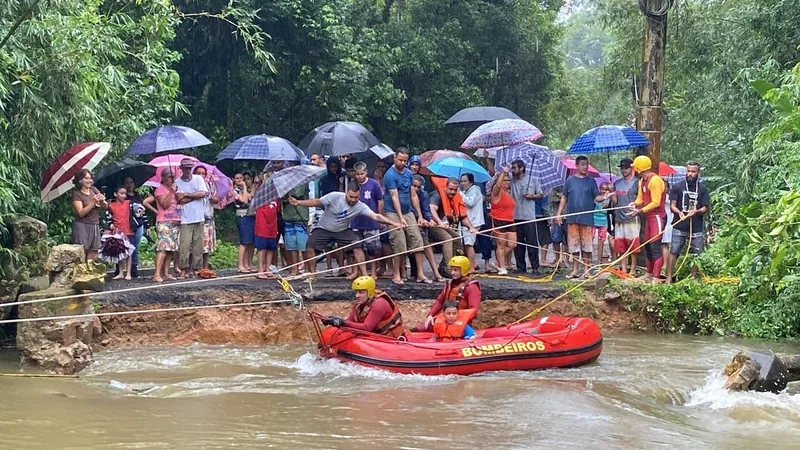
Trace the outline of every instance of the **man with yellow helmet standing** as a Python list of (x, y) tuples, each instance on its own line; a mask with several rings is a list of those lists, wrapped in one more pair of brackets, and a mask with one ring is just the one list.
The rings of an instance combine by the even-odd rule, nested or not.
[(352, 288), (355, 292), (355, 302), (347, 319), (331, 316), (321, 321), (325, 325), (340, 327), (346, 327), (398, 338), (404, 331), (401, 314), (397, 304), (384, 292), (376, 290), (374, 279), (369, 276), (362, 276), (355, 279), (352, 284)]
[(443, 290), (437, 297), (429, 312), (428, 316), (423, 324), (415, 328), (414, 331), (432, 331), (436, 315), (441, 311), (445, 302), (451, 300), (459, 302), (458, 310), (474, 309), (477, 316), (481, 300), (481, 289), (477, 280), (473, 280), (469, 275), (471, 272), (471, 264), (469, 258), (462, 256), (453, 256), (448, 263), (448, 267), (451, 277), (447, 282)]
[(645, 221), (645, 252), (647, 259), (645, 279), (652, 279), (654, 283), (660, 280), (661, 269), (664, 263), (661, 250), (661, 237), (663, 233), (666, 220), (666, 214), (664, 206), (665, 198), (665, 184), (662, 178), (652, 170), (652, 162), (650, 158), (642, 155), (635, 158), (633, 162), (633, 167), (640, 178), (638, 194), (636, 200), (628, 205), (632, 209), (628, 214), (632, 216), (643, 214)]

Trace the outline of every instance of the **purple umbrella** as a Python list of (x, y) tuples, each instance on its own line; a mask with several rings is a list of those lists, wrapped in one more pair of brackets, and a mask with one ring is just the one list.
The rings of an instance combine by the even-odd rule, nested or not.
[(203, 146), (211, 144), (211, 141), (195, 130), (184, 126), (161, 126), (147, 131), (138, 137), (126, 150), (125, 155), (144, 155)]
[(598, 188), (599, 188), (602, 183), (605, 182), (609, 182), (613, 184), (619, 177), (611, 173), (601, 173), (599, 177), (594, 178), (594, 179), (597, 184)]

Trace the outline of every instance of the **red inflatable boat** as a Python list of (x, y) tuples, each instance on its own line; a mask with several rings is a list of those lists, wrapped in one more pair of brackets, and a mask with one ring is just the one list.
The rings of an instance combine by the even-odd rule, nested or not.
[(589, 318), (549, 316), (508, 327), (501, 327), (477, 330), (475, 339), (444, 342), (431, 342), (431, 333), (410, 333), (398, 339), (345, 328), (329, 327), (319, 332), (319, 348), (321, 357), (332, 357), (366, 366), (405, 374), (446, 375), (450, 374), (467, 375), (488, 371), (517, 370), (532, 370), (581, 366), (597, 359), (602, 349), (602, 335), (596, 323)]

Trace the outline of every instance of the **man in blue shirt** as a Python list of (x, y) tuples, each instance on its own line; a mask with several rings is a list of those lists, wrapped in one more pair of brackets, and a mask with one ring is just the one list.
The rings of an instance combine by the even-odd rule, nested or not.
[[(386, 216), (395, 222), (399, 222), (403, 228), (390, 231), (389, 236), (392, 249), (395, 254), (393, 268), (393, 283), (399, 285), (404, 284), (400, 269), (403, 264), (404, 254), (410, 250), (413, 252), (417, 267), (416, 278), (419, 283), (433, 283), (423, 275), (423, 265), (422, 240), (418, 224), (424, 221), (417, 192), (412, 189), (413, 179), (413, 173), (406, 167), (409, 157), (409, 152), (407, 148), (399, 147), (396, 152), (393, 166), (387, 170), (383, 180), (385, 188), (384, 197), (384, 208)], [(415, 218), (414, 211), (419, 219)]]
[[(579, 277), (580, 263), (581, 255), (584, 263), (588, 268), (591, 262), (593, 247), (593, 232), (594, 222), (593, 218), (594, 202), (600, 202), (610, 198), (612, 192), (601, 194), (596, 183), (592, 178), (587, 176), (588, 170), (588, 157), (580, 156), (575, 159), (577, 172), (567, 178), (563, 191), (563, 195), (560, 201), (556, 219), (558, 224), (567, 223), (567, 237), (569, 252), (573, 254), (573, 271), (565, 277), (572, 278)], [(567, 214), (575, 214), (565, 218), (561, 216), (565, 209)], [(585, 212), (585, 214), (576, 214)]]

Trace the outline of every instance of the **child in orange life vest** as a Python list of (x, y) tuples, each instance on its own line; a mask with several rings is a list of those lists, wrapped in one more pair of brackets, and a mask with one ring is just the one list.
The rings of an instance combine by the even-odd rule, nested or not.
[(437, 316), (434, 322), (434, 332), (432, 340), (437, 341), (448, 341), (460, 339), (470, 339), (475, 337), (475, 330), (468, 324), (475, 314), (475, 309), (460, 310), (458, 301), (451, 300), (444, 303), (441, 314)]

